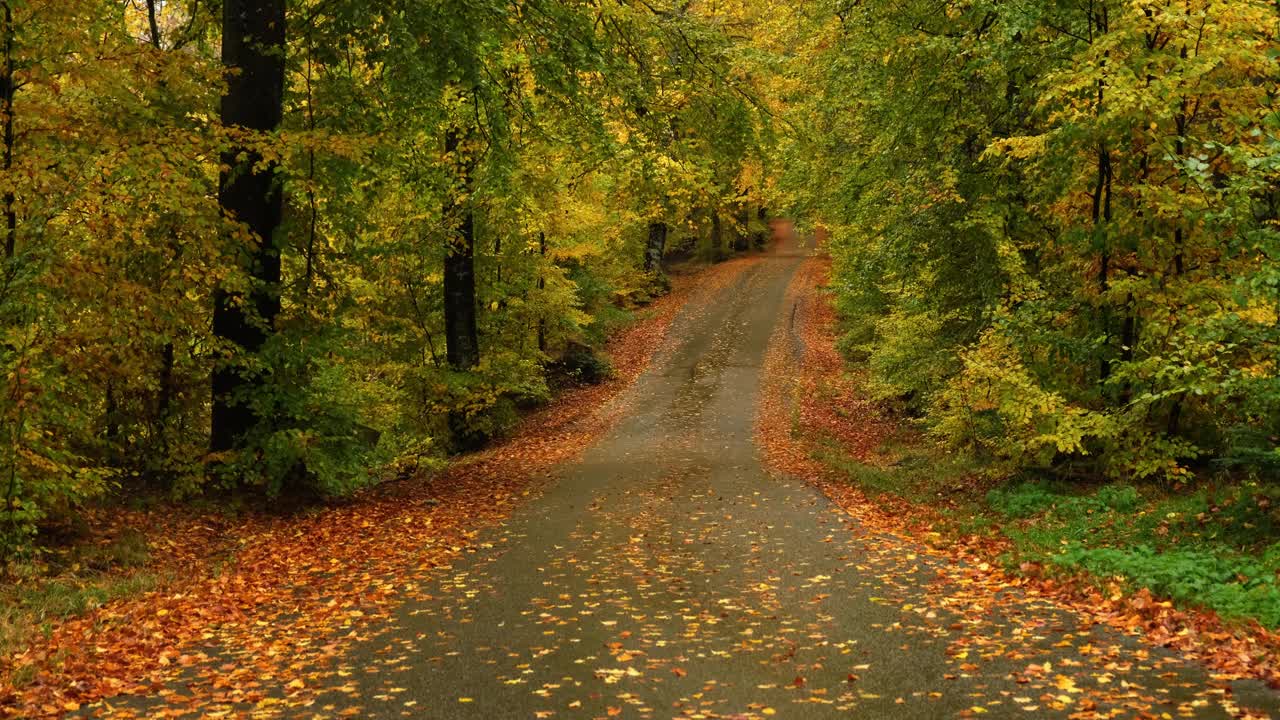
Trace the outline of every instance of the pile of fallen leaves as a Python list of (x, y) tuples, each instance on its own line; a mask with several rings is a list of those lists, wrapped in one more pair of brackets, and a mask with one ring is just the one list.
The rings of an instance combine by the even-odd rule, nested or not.
[[(202, 715), (201, 708), (239, 703), (305, 705), (313, 698), (314, 674), (322, 672), (376, 620), (419, 592), (427, 574), (473, 546), (479, 531), (502, 522), (518, 502), (535, 492), (554, 466), (574, 458), (617, 419), (626, 405), (616, 401), (662, 348), (673, 318), (690, 299), (717, 291), (757, 260), (747, 257), (675, 277), (672, 292), (651, 305), (643, 318), (608, 343), (616, 375), (605, 384), (572, 388), (526, 419), (511, 439), (489, 450), (459, 459), (443, 472), (382, 485), (348, 503), (290, 516), (254, 515), (234, 521), (213, 514), (164, 517), (164, 512), (121, 514), (111, 532), (130, 526), (146, 528), (155, 566), (174, 571), (178, 579), (145, 594), (117, 601), (53, 625), (43, 640), (0, 660), (0, 717), (57, 717), (102, 700), (98, 711), (123, 716), (129, 711), (111, 708), (111, 698), (126, 695), (159, 695), (166, 701), (165, 716)], [(213, 688), (213, 694), (182, 694), (184, 686)], [(30, 679), (15, 687), (15, 672)]]
[(809, 480), (871, 532), (889, 534), (907, 543), (927, 542), (929, 552), (948, 561), (939, 581), (948, 584), (949, 591), (973, 594), (975, 600), (987, 604), (993, 595), (1013, 588), (1032, 596), (1049, 598), (1091, 620), (1202, 661), (1214, 671), (1215, 682), (1254, 677), (1280, 687), (1280, 635), (1255, 623), (1227, 624), (1213, 612), (1175, 608), (1170, 601), (1153, 597), (1148, 591), (1126, 592), (1118, 582), (1082, 576), (1046, 577), (1038, 565), (1024, 563), (1019, 574), (1008, 574), (992, 564), (992, 560), (1010, 547), (1001, 537), (975, 536), (943, 538), (935, 529), (941, 519), (936, 509), (914, 504), (898, 496), (877, 495), (873, 500), (842, 473), (819, 460), (821, 442), (837, 442), (847, 456), (872, 464), (887, 460), (879, 454), (884, 441), (896, 432), (894, 418), (867, 398), (836, 349), (838, 322), (824, 287), (830, 272), (830, 259), (820, 255), (808, 260), (788, 289), (787, 318), (772, 338), (765, 362), (766, 383), (757, 418), (757, 440), (766, 463), (771, 469)]

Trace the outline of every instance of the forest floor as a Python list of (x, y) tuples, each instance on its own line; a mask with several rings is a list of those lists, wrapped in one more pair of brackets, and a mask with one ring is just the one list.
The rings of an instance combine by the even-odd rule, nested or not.
[[(771, 253), (733, 260), (677, 282), (676, 290), (612, 347), (618, 377), (608, 385), (571, 391), (525, 424), (513, 439), (434, 476), (391, 484), (352, 503), (291, 517), (253, 517), (231, 526), (165, 528), (175, 562), (147, 589), (49, 626), (40, 641), (4, 660), (9, 685), (0, 702), (9, 716), (154, 717), (690, 718), (895, 717), (1270, 717), (1280, 711), (1280, 698), (1263, 685), (1276, 655), (1266, 636), (1213, 626), (1151, 600), (1007, 574), (992, 563), (992, 539), (948, 539), (933, 530), (928, 508), (869, 499), (819, 455), (833, 444), (870, 463), (896, 430), (847, 380), (834, 346), (834, 319), (822, 293), (828, 262), (799, 242), (784, 242)], [(232, 550), (215, 563), (195, 550), (214, 537)]]

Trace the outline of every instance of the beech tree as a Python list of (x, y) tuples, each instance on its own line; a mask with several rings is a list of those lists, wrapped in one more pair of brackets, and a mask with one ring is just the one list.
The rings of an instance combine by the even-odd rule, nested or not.
[(280, 242), (276, 236), (281, 223), (283, 198), (276, 170), (278, 163), (265, 156), (261, 144), (268, 141), (267, 135), (279, 128), (282, 119), (285, 81), (286, 0), (223, 0), (222, 62), (227, 71), (227, 88), (221, 103), (221, 123), (230, 133), (231, 147), (222, 154), (219, 201), (232, 224), (233, 259), (244, 271), (233, 287), (220, 287), (214, 295), (213, 331), (216, 337), (226, 342), (231, 353), (213, 371), (210, 446), (215, 452), (235, 448), (243, 434), (250, 431), (263, 419), (255, 409), (253, 394), (264, 385), (264, 369), (253, 356), (263, 348), (281, 309), (279, 284), (281, 280)]

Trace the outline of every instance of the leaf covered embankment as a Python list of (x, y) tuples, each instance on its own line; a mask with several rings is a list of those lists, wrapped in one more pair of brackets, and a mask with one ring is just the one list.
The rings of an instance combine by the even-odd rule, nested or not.
[[(262, 708), (308, 703), (323, 676), (324, 663), (365, 632), (368, 622), (421, 592), (424, 575), (472, 547), (480, 530), (499, 523), (547, 477), (553, 466), (573, 459), (626, 410), (622, 394), (662, 348), (669, 326), (689, 299), (716, 292), (756, 260), (746, 257), (673, 278), (673, 291), (650, 306), (644, 318), (621, 332), (607, 346), (615, 374), (603, 384), (571, 388), (525, 420), (511, 439), (486, 451), (463, 457), (438, 474), (385, 484), (343, 504), (300, 516), (251, 515), (231, 525), (188, 509), (170, 521), (148, 526), (167, 511), (127, 514), (128, 522), (155, 529), (147, 535), (157, 569), (172, 570), (178, 580), (51, 625), (46, 638), (3, 659), (0, 713), (7, 717), (54, 717), (105, 697), (161, 692), (174, 708), (197, 714), (222, 703), (245, 703)], [(205, 693), (178, 694), (161, 688), (177, 678), (195, 676)], [(215, 554), (207, 532), (187, 532), (216, 527), (234, 553), (230, 559)], [(254, 660), (223, 664), (231, 657)]]
[(996, 505), (999, 492), (987, 493), (970, 464), (933, 448), (868, 398), (856, 373), (850, 371), (837, 349), (838, 319), (824, 288), (830, 273), (830, 259), (820, 256), (806, 262), (790, 289), (786, 312), (791, 316), (773, 338), (766, 358), (765, 375), (775, 380), (763, 390), (756, 434), (765, 460), (772, 469), (809, 480), (873, 534), (892, 537), (907, 547), (927, 544), (919, 551), (941, 559), (939, 581), (953, 601), (987, 608), (999, 593), (1001, 603), (1016, 602), (1005, 592), (1013, 588), (1028, 597), (1049, 598), (1087, 618), (1207, 662), (1220, 680), (1257, 677), (1275, 684), (1280, 678), (1280, 636), (1252, 621), (1228, 622), (1212, 611), (1188, 608), (1156, 597), (1140, 584), (1118, 582), (1109, 571), (1092, 576), (1072, 566), (1069, 573), (1047, 573), (1042, 562), (998, 564), (997, 557), (1018, 557), (1035, 549), (1016, 523), (995, 524), (981, 503)]

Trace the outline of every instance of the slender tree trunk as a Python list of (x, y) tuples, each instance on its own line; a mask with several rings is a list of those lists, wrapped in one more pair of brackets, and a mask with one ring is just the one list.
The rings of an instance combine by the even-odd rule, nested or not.
[[(537, 283), (537, 289), (541, 291), (545, 290), (546, 283), (545, 278), (545, 260), (547, 252), (546, 236), (544, 232), (539, 232), (539, 253), (542, 260), (542, 266), (539, 270), (539, 275)], [(538, 319), (537, 338), (539, 352), (546, 354), (547, 349), (547, 344), (546, 321), (545, 314)]]
[[(1099, 262), (1098, 287), (1100, 294), (1105, 296), (1110, 291), (1110, 250), (1106, 233), (1113, 218), (1112, 201), (1113, 172), (1110, 151), (1101, 143), (1098, 149), (1097, 180), (1093, 200), (1092, 218), (1095, 232), (1099, 233), (1102, 246)], [(1112, 361), (1107, 355), (1110, 346), (1112, 318), (1109, 302), (1104, 296), (1101, 301), (1101, 321), (1104, 339), (1102, 356), (1100, 360), (1100, 379), (1104, 382), (1110, 377), (1112, 369)], [(1098, 95), (1101, 101), (1101, 88)]]
[(113, 381), (108, 381), (106, 386), (105, 399), (105, 429), (106, 439), (113, 444), (117, 442), (121, 434), (120, 429), (119, 417), (120, 415), (118, 403), (115, 396), (114, 385)]
[[(476, 366), (480, 360), (477, 325), (475, 268), (474, 263), (474, 215), (471, 206), (459, 207), (459, 203), (452, 203), (445, 214), (460, 213), (460, 224), (449, 239), (444, 262), (444, 310), (446, 330), (446, 354), (448, 363), (454, 368), (464, 370)], [(470, 160), (459, 163), (463, 192), (469, 196), (471, 188)], [(446, 153), (455, 154), (461, 146), (458, 130), (450, 130), (446, 137)]]
[(644, 268), (646, 272), (655, 272), (661, 269), (669, 227), (663, 222), (650, 222), (648, 230), (648, 238), (645, 251)]
[[(304, 274), (302, 290), (304, 308), (309, 309), (311, 291), (315, 270), (315, 260), (318, 218), (318, 203), (314, 185), (316, 174), (316, 155), (314, 146), (309, 146), (307, 154), (308, 181), (306, 194), (308, 207), (308, 223)], [(308, 130), (314, 133), (317, 126), (315, 114), (315, 106), (313, 84), (314, 45), (310, 27), (307, 36), (307, 52), (305, 78), (306, 98), (306, 119)]]
[(159, 374), (159, 391), (156, 410), (158, 420), (163, 425), (167, 422), (176, 390), (174, 379), (175, 359), (175, 347), (173, 342), (167, 342), (162, 349), (161, 366)]
[[(1180, 163), (1184, 161), (1186, 154), (1186, 140), (1192, 120), (1188, 101), (1184, 96), (1180, 102), (1179, 112), (1175, 119), (1177, 135), (1175, 142), (1175, 158)], [(1174, 221), (1178, 223), (1174, 231), (1174, 264), (1173, 273), (1175, 283), (1185, 272), (1185, 263), (1184, 259), (1186, 238), (1186, 233), (1180, 221)], [(1181, 393), (1173, 398), (1167, 421), (1167, 434), (1173, 436), (1179, 433), (1185, 393)], [(1180, 48), (1179, 57), (1183, 64), (1187, 63), (1189, 56), (1188, 48), (1185, 44)], [(1187, 191), (1187, 182), (1183, 177), (1179, 193), (1185, 195)]]
[[(1104, 296), (1110, 291), (1110, 249), (1107, 234), (1112, 218), (1112, 190), (1114, 174), (1111, 153), (1105, 142), (1100, 139), (1097, 150), (1097, 174), (1092, 200), (1092, 225), (1101, 247), (1099, 262), (1098, 287), (1101, 296), (1100, 320), (1103, 336), (1102, 352), (1099, 361), (1099, 380), (1104, 384), (1110, 377), (1112, 370), (1112, 359), (1107, 355), (1110, 351), (1112, 316), (1108, 299)], [(1104, 107), (1107, 86), (1105, 78), (1097, 80), (1095, 115), (1101, 117)], [(1106, 33), (1104, 14), (1097, 21), (1097, 31), (1099, 35)]]
[[(161, 350), (160, 366), (154, 418), (155, 428), (163, 448), (168, 448), (168, 424), (176, 390), (174, 371), (176, 363), (174, 342), (170, 340), (164, 344)], [(162, 0), (146, 0), (146, 6), (151, 45), (156, 50), (164, 50), (163, 39), (157, 20), (157, 3)], [(170, 231), (170, 239), (176, 254), (180, 255), (180, 248), (176, 228)], [(167, 82), (162, 80), (159, 85), (163, 89), (167, 89)]]
[(740, 232), (735, 235), (733, 248), (738, 252), (743, 252), (749, 249), (749, 233), (750, 215), (749, 210), (744, 199), (738, 206), (737, 220), (740, 227)]
[[(282, 219), (282, 197), (272, 162), (258, 168), (262, 157), (251, 148), (234, 147), (222, 156), (219, 201), (227, 216), (247, 226), (253, 237), (253, 246), (240, 249), (241, 268), (254, 283), (248, 298), (221, 289), (216, 292), (213, 319), (213, 334), (239, 352), (255, 354), (265, 345), (280, 309), (279, 288), (281, 269), (277, 231)], [(285, 74), (286, 0), (223, 0), (222, 62), (227, 71), (227, 90), (222, 100), (221, 119), (224, 126), (268, 133), (278, 128), (281, 122)], [(248, 402), (266, 381), (261, 374), (246, 369), (239, 359), (222, 359), (212, 376), (211, 450), (224, 451), (238, 447), (245, 433), (261, 421)]]
[(150, 36), (149, 40), (155, 49), (161, 49), (162, 45), (161, 34), (158, 26), (157, 17), (157, 0), (146, 0), (146, 6), (148, 23)]
[[(14, 102), (17, 90), (14, 63), (14, 31), (12, 9), (8, 1), (1, 3), (3, 27), (0, 31), (3, 35), (3, 65), (0, 69), (0, 113), (3, 113), (3, 151), (0, 163), (6, 176), (10, 175), (13, 167), (15, 138), (14, 123)], [(17, 229), (16, 196), (12, 189), (7, 189), (2, 199), (4, 222), (4, 257), (9, 260), (15, 256)]]
[(493, 252), (495, 260), (495, 272), (494, 279), (495, 287), (501, 288), (502, 280), (502, 238), (501, 233), (495, 233)]
[(711, 210), (711, 220), (712, 224), (711, 231), (711, 244), (714, 249), (717, 260), (724, 260), (729, 256), (730, 251), (725, 241), (723, 231), (720, 215), (717, 209)]

